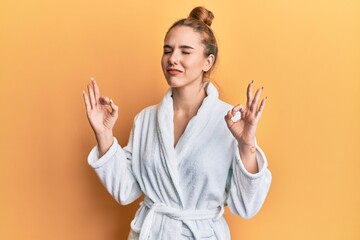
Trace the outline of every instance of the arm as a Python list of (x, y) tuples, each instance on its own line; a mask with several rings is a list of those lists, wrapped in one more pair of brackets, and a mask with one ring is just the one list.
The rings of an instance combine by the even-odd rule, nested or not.
[(95, 146), (91, 151), (88, 157), (88, 163), (95, 171), (104, 186), (117, 202), (124, 205), (132, 202), (142, 195), (142, 192), (132, 170), (132, 162), (131, 155), (132, 157), (133, 136), (134, 128), (133, 128), (130, 135), (129, 141), (127, 146), (123, 148), (119, 145), (116, 138), (113, 138), (113, 143), (107, 152), (99, 158), (99, 147)]
[(239, 153), (235, 148), (236, 153), (229, 174), (227, 186), (227, 197), (226, 202), (232, 212), (242, 217), (247, 219), (255, 216), (260, 209), (264, 202), (270, 187), (272, 179), (271, 171), (269, 171), (266, 157), (262, 150), (256, 145), (255, 158), (256, 164), (260, 170), (255, 173), (252, 173), (247, 170)]
[(134, 126), (132, 130), (127, 147), (123, 149), (120, 147), (117, 141), (113, 136), (112, 130), (118, 117), (118, 107), (107, 97), (100, 97), (99, 87), (93, 78), (91, 84), (87, 85), (89, 96), (84, 91), (83, 94), (88, 120), (94, 132), (97, 141), (97, 145), (91, 151), (88, 157), (88, 162), (93, 168), (108, 191), (120, 204), (127, 204), (133, 201), (141, 195), (141, 191), (135, 178), (132, 170), (132, 166), (131, 162), (132, 158), (133, 134)]
[[(246, 108), (239, 104), (229, 111), (225, 118), (228, 127), (236, 140), (237, 146), (234, 147), (235, 155), (228, 179), (227, 189), (228, 195), (227, 202), (231, 210), (235, 213), (245, 218), (249, 218), (255, 215), (261, 207), (265, 199), (269, 189), (272, 177), (270, 172), (267, 168), (267, 160), (262, 150), (256, 145), (256, 130), (266, 102), (267, 97), (263, 99), (258, 108), (258, 102), (263, 88), (259, 88), (253, 98), (252, 91), (253, 81), (248, 85), (247, 92), (247, 101)], [(237, 112), (240, 112), (240, 118), (234, 119)]]
[(257, 173), (259, 170), (258, 164), (256, 158), (256, 148), (254, 143), (254, 145), (250, 145), (242, 144), (238, 143), (238, 149), (240, 154), (240, 158), (246, 170), (251, 173)]

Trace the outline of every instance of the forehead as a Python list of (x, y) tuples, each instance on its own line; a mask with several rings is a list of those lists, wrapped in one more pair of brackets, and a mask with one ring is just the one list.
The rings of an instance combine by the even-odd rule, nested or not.
[(201, 38), (200, 34), (194, 31), (191, 27), (185, 26), (177, 26), (170, 30), (166, 36), (164, 40), (165, 44), (173, 46), (178, 45), (185, 45), (198, 46), (202, 45), (201, 42)]

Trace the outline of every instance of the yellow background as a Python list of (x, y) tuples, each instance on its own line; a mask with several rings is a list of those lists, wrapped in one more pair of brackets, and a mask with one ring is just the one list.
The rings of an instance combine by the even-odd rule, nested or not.
[(245, 86), (254, 78), (256, 87), (264, 86), (264, 95), (269, 97), (257, 134), (258, 142), (267, 155), (273, 176), (270, 192), (259, 214), (251, 220), (244, 220), (226, 211), (233, 239), (251, 240), (260, 239), (360, 239), (360, 0), (327, 1), (323, 0), (227, 1), (132, 1), (98, 0), (27, 1), (1, 0), (0, 5), (0, 159), (0, 239), (105, 239), (109, 240), (126, 239), (130, 222), (138, 206), (139, 201), (127, 206), (118, 205), (106, 191), (86, 161), (87, 154), (94, 145), (95, 140), (86, 118), (82, 92), (92, 76), (96, 78), (103, 94), (111, 97), (120, 106), (120, 116), (114, 131), (122, 145), (126, 144), (133, 118), (142, 108), (160, 101), (167, 87), (161, 71), (160, 63), (164, 33), (174, 21), (187, 15), (194, 6), (204, 5), (215, 13), (213, 28), (217, 36), (220, 48), (219, 62), (214, 77), (220, 88), (222, 98), (229, 103), (246, 103)]

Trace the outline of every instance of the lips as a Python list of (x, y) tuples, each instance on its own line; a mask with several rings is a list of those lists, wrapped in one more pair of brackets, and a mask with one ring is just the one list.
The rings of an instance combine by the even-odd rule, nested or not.
[(168, 68), (167, 71), (170, 75), (177, 75), (181, 73), (182, 73), (182, 71), (178, 69), (170, 68)]

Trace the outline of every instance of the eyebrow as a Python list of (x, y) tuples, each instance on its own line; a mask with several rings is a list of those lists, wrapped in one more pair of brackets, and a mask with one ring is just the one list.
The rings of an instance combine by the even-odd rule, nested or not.
[[(185, 49), (195, 49), (193, 47), (186, 45), (182, 45), (178, 48)], [(163, 49), (164, 48), (168, 48), (172, 49), (173, 48), (169, 45), (164, 45)]]

